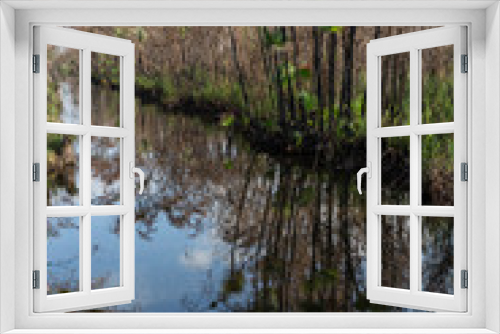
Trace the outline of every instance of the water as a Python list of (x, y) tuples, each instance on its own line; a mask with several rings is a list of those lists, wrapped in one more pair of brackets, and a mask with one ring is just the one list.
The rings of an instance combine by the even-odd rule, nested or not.
[[(366, 297), (366, 226), (365, 197), (357, 194), (354, 182), (356, 175), (349, 170), (319, 171), (309, 168), (298, 159), (290, 161), (256, 152), (239, 136), (229, 134), (225, 128), (216, 124), (208, 124), (195, 117), (168, 113), (159, 105), (144, 105), (136, 101), (136, 164), (147, 174), (144, 195), (136, 195), (136, 297), (132, 303), (98, 310), (109, 312), (216, 312), (314, 311), (343, 312), (374, 311), (404, 311), (408, 310), (370, 304)], [(100, 288), (117, 285), (119, 275), (118, 259), (119, 235), (114, 217), (103, 217), (99, 224), (92, 225), (93, 265), (93, 288)], [(117, 173), (100, 169), (94, 183), (113, 184)], [(59, 279), (71, 281), (69, 285), (78, 284), (73, 276), (61, 272)], [(110, 149), (104, 156), (112, 161), (118, 158), (118, 150)], [(57, 273), (58, 268), (49, 268), (49, 272)], [(49, 238), (64, 238), (64, 233)], [(393, 275), (400, 274), (395, 267)]]
[[(147, 180), (144, 196), (136, 196), (136, 298), (132, 304), (115, 307), (115, 311), (169, 312), (208, 311), (295, 311), (325, 307), (325, 311), (335, 308), (331, 302), (323, 301), (318, 305), (321, 293), (332, 294), (333, 285), (343, 285), (336, 294), (345, 300), (339, 304), (339, 309), (355, 310), (356, 299), (363, 298), (365, 281), (364, 210), (362, 200), (350, 195), (346, 200), (349, 206), (357, 209), (347, 212), (327, 203), (327, 182), (320, 182), (323, 198), (320, 208), (323, 226), (317, 227), (315, 245), (315, 265), (312, 264), (311, 234), (315, 215), (317, 175), (312, 171), (286, 165), (266, 155), (253, 153), (241, 140), (229, 137), (224, 129), (181, 115), (164, 115), (148, 105), (137, 116), (137, 164), (145, 171)], [(349, 230), (349, 235), (334, 234), (331, 241), (326, 239), (327, 228), (339, 231), (342, 217)], [(337, 254), (332, 254), (332, 264), (327, 264), (327, 248), (331, 242)], [(335, 185), (335, 201), (339, 200), (337, 190), (344, 185)], [(297, 199), (284, 198), (295, 191)], [(331, 216), (332, 226), (327, 225), (328, 215)], [(317, 285), (312, 292), (308, 292), (310, 285)], [(272, 224), (283, 224), (279, 230)], [(292, 221), (292, 209), (297, 219)], [(343, 274), (347, 270), (352, 271), (349, 275)], [(348, 188), (354, 188), (349, 180)]]

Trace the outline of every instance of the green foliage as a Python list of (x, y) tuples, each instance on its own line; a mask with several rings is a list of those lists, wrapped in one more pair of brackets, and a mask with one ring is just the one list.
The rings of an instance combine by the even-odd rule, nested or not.
[(453, 134), (438, 134), (436, 135), (425, 135), (421, 136), (422, 158), (422, 169), (424, 174), (429, 174), (432, 169), (444, 169), (450, 173), (453, 171), (454, 155), (454, 145)]
[(182, 39), (185, 39), (187, 30), (188, 30), (188, 27), (186, 27), (182, 26), (181, 28), (180, 26), (180, 35)]
[(63, 147), (64, 142), (63, 141), (63, 135), (61, 134), (49, 134), (51, 133), (47, 134), (47, 151), (52, 152), (59, 154), (61, 151)]
[(338, 33), (342, 33), (344, 27), (340, 26), (324, 26), (319, 28), (321, 29), (320, 30), (324, 32)]
[(280, 70), (280, 79), (285, 88), (288, 84), (288, 79), (290, 79), (293, 83), (296, 79), (297, 70), (295, 66), (289, 62), (286, 62), (278, 66)]
[(271, 130), (275, 128), (277, 124), (271, 119), (267, 119), (265, 123), (266, 127)]
[(428, 123), (449, 122), (453, 122), (453, 115), (454, 111), (452, 98), (454, 94), (453, 76), (453, 72), (451, 72), (444, 78), (439, 78), (436, 76), (427, 75), (422, 79), (423, 83), (422, 88), (423, 89), (422, 96), (422, 123), (426, 124)]
[(125, 32), (123, 28), (119, 27), (115, 28), (115, 31), (114, 36), (120, 38), (126, 37), (125, 36)]
[(116, 86), (120, 84), (120, 62), (119, 57), (100, 53), (97, 53), (92, 55), (92, 78), (106, 85), (116, 85)]
[(295, 142), (296, 146), (300, 147), (302, 144), (303, 140), (303, 136), (302, 132), (298, 131), (294, 131), (293, 136), (294, 134)]
[(135, 30), (136, 35), (139, 42), (143, 42), (147, 40), (148, 36), (147, 30), (143, 27), (136, 27)]
[(222, 124), (224, 127), (228, 127), (232, 125), (233, 125), (233, 124), (235, 120), (234, 116), (232, 115), (231, 115), (227, 117), (226, 118), (222, 123)]
[(339, 34), (343, 32), (344, 27), (342, 26), (333, 26), (329, 28), (332, 33), (339, 33)]
[(309, 186), (304, 188), (303, 188), (299, 195), (298, 201), (297, 203), (299, 207), (305, 207), (309, 206), (316, 197), (316, 190), (313, 186)]
[(47, 84), (47, 94), (48, 98), (47, 103), (47, 121), (52, 122), (58, 122), (60, 118), (60, 113), (62, 109), (62, 104), (57, 87), (57, 83), (50, 80)]
[(359, 94), (355, 96), (351, 103), (351, 106), (354, 117), (353, 118), (353, 122), (349, 125), (354, 134), (355, 137), (366, 137), (366, 102), (363, 94)]
[(329, 285), (333, 285), (336, 281), (338, 276), (338, 273), (336, 269), (328, 269), (328, 268), (320, 271), (315, 274), (314, 279), (310, 279), (304, 283), (304, 288), (307, 290), (311, 290), (315, 291), (320, 289)]
[(291, 63), (289, 62), (285, 65), (287, 66), (286, 70), (287, 68), (288, 77), (290, 77), (290, 79), (295, 80), (296, 78), (297, 70), (295, 66)]
[(228, 159), (224, 161), (223, 165), (225, 169), (229, 170), (233, 168), (234, 166), (234, 164), (232, 160)]
[(243, 291), (245, 283), (244, 271), (243, 270), (239, 270), (237, 271), (232, 271), (229, 277), (224, 280), (223, 287), (223, 295), (228, 296), (231, 294), (239, 293)]
[(318, 104), (318, 101), (317, 96), (310, 94), (307, 90), (303, 90), (299, 93), (299, 97), (302, 101), (306, 110), (310, 112), (311, 111), (317, 108)]
[(147, 76), (136, 76), (136, 86), (140, 87), (142, 89), (148, 90), (152, 90), (156, 88), (160, 84), (156, 78), (154, 78)]
[(285, 42), (285, 40), (280, 30), (278, 29), (277, 29), (273, 31), (269, 31), (265, 26), (263, 30), (266, 44), (267, 47), (274, 46), (283, 46)]
[(405, 137), (393, 137), (383, 138), (385, 144), (389, 147), (402, 151), (408, 151), (410, 144), (410, 140), (408, 136), (403, 136)]
[(307, 68), (299, 68), (297, 71), (299, 77), (303, 79), (307, 79), (311, 78), (311, 70)]
[(327, 268), (319, 272), (319, 276), (323, 278), (324, 281), (330, 282), (335, 281), (338, 277), (338, 272), (337, 270), (332, 268), (330, 269)]

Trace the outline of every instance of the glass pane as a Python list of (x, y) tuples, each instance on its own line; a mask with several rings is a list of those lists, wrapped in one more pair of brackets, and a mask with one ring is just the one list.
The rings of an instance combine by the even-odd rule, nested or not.
[(428, 123), (453, 122), (454, 118), (453, 114), (454, 110), (453, 106), (454, 100), (454, 56), (453, 45), (451, 45), (421, 50), (422, 62), (422, 124)]
[(390, 287), (404, 289), (410, 289), (410, 218), (406, 216), (381, 216), (381, 256), (382, 266), (381, 285), (385, 287)]
[(392, 126), (396, 126), (409, 125), (410, 119), (410, 52), (387, 55), (381, 57), (381, 127)]
[(120, 138), (92, 137), (91, 141), (92, 163), (92, 192), (91, 205), (101, 205), (120, 204)]
[(454, 134), (437, 134), (435, 135), (422, 135), (422, 205), (454, 206)]
[(106, 54), (92, 52), (91, 59), (92, 66), (91, 107), (91, 125), (120, 127), (120, 57)]
[(52, 122), (76, 124), (80, 123), (79, 107), (80, 95), (79, 75), (80, 69), (80, 50), (51, 45), (47, 45), (47, 121)]
[(421, 217), (422, 231), (422, 291), (449, 294), (454, 294), (454, 243), (453, 239), (454, 229), (454, 219), (451, 217)]
[(91, 269), (91, 285), (92, 289), (98, 289), (116, 287), (120, 287), (120, 216), (93, 216), (91, 219), (92, 224), (91, 228), (92, 244)]
[(381, 139), (381, 147), (382, 151), (381, 160), (381, 205), (409, 205), (410, 177), (410, 137), (391, 137)]
[(51, 134), (47, 134), (47, 206), (63, 206), (80, 205), (79, 190), (79, 174), (80, 170), (79, 151), (79, 136), (73, 135)]
[(47, 294), (49, 295), (79, 291), (79, 234), (80, 217), (64, 217), (62, 218), (47, 218)]

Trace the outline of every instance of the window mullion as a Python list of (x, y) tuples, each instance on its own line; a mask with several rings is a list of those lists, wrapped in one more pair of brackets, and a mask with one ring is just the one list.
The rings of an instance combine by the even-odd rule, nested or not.
[(372, 210), (374, 214), (383, 215), (396, 215), (408, 216), (411, 214), (415, 214), (420, 217), (455, 217), (455, 206), (425, 206), (395, 205), (375, 205)]
[(129, 206), (119, 205), (94, 205), (90, 207), (90, 213), (94, 216), (104, 216), (123, 215), (128, 213), (131, 212), (130, 208)]
[[(420, 157), (419, 135), (415, 134), (414, 129), (419, 125), (419, 79), (420, 75), (419, 70), (419, 52), (417, 48), (410, 51), (410, 126), (412, 130), (410, 134), (410, 206), (412, 209), (419, 204), (420, 187), (419, 182), (420, 167), (419, 163)], [(413, 294), (418, 291), (419, 274), (420, 270), (419, 251), (419, 218), (412, 210), (410, 217), (410, 290)]]
[[(82, 217), (81, 232), (81, 263), (82, 269), (80, 272), (81, 279), (83, 282), (83, 291), (89, 293), (91, 290), (91, 217), (90, 213), (91, 197), (91, 134), (88, 130), (82, 137), (82, 167), (83, 175), (81, 184), (83, 189), (83, 206), (87, 209), (87, 213)], [(82, 114), (83, 126), (90, 130), (91, 121), (91, 53), (88, 48), (83, 50), (82, 65), (82, 108)]]
[(50, 206), (46, 208), (46, 213), (48, 218), (53, 217), (77, 217), (77, 216), (81, 217), (85, 215), (89, 212), (89, 210), (83, 206)]
[[(442, 134), (454, 133), (454, 122), (446, 122), (444, 123), (422, 124), (416, 125), (412, 128), (412, 132), (419, 135)], [(419, 106), (419, 110), (418, 114), (420, 120), (421, 110), (421, 106)], [(421, 84), (419, 84), (420, 88)]]
[(89, 128), (86, 126), (78, 124), (57, 123), (53, 123), (49, 122), (46, 125), (46, 132), (49, 133), (55, 134), (72, 135), (80, 136), (85, 135), (88, 131), (89, 133)]
[(385, 215), (404, 216), (409, 216), (411, 213), (411, 207), (408, 205), (377, 205), (373, 207), (373, 213), (380, 215)]
[(81, 218), (82, 224), (80, 224), (80, 252), (81, 256), (80, 267), (80, 281), (81, 291), (88, 293), (90, 293), (91, 289), (91, 242), (90, 238), (91, 234), (91, 230), (90, 213), (88, 213)]

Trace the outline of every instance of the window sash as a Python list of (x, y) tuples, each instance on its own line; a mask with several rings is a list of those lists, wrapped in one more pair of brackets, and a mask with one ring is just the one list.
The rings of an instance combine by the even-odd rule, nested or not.
[[(134, 180), (129, 177), (129, 163), (135, 160), (134, 126), (135, 122), (134, 98), (134, 45), (129, 41), (76, 31), (71, 29), (41, 26), (35, 28), (34, 45), (34, 53), (40, 54), (40, 73), (34, 74), (34, 161), (40, 163), (40, 181), (33, 184), (34, 198), (34, 261), (33, 270), (40, 270), (40, 289), (34, 289), (34, 312), (72, 311), (99, 307), (107, 305), (127, 303), (134, 298), (135, 290), (134, 254), (135, 226), (135, 207)], [(80, 124), (47, 123), (47, 45), (54, 45), (80, 50), (80, 69), (79, 73), (80, 87)], [(47, 221), (48, 217), (79, 217), (79, 291), (63, 294), (47, 295)], [(80, 206), (47, 206), (47, 137), (49, 133), (69, 134), (79, 136), (80, 154)], [(91, 51), (120, 56), (120, 111), (121, 127), (116, 128), (91, 125)], [(91, 290), (91, 216), (120, 215), (120, 287)], [(91, 136), (99, 136), (120, 138), (120, 205), (91, 205)]]
[[(465, 27), (454, 27), (438, 28), (371, 41), (367, 47), (367, 159), (372, 166), (372, 178), (367, 180), (367, 296), (371, 302), (395, 306), (427, 310), (452, 311), (465, 312), (467, 308), (467, 289), (461, 289), (460, 271), (467, 268), (467, 183), (460, 180), (460, 162), (467, 162), (466, 84), (467, 76), (461, 73), (460, 55), (467, 53), (465, 40), (466, 32)], [(454, 44), (454, 122), (430, 124), (420, 124), (420, 93), (421, 81), (420, 50)], [(422, 216), (454, 217), (454, 295), (440, 294), (420, 291), (421, 273), (421, 234), (420, 225)], [(421, 134), (441, 134), (454, 132), (454, 206), (446, 207), (420, 206), (421, 182)], [(381, 56), (398, 53), (410, 51), (410, 125), (398, 127), (380, 127)], [(404, 215), (410, 217), (410, 290), (397, 289), (380, 286), (381, 278), (381, 215)], [(382, 137), (410, 136), (410, 205), (381, 205), (381, 152), (380, 141)]]

